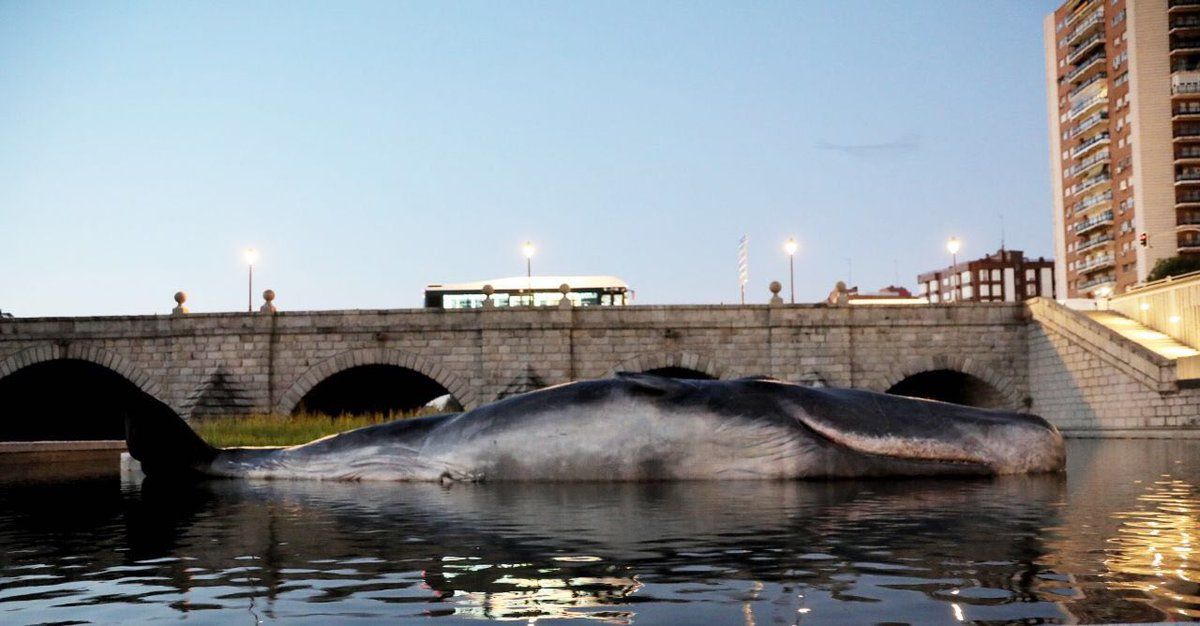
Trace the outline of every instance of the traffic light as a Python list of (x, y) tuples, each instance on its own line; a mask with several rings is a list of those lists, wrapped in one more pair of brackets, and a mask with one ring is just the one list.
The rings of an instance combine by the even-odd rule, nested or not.
[(1144, 232), (1139, 235), (1138, 241), (1141, 247), (1148, 247), (1148, 234)]

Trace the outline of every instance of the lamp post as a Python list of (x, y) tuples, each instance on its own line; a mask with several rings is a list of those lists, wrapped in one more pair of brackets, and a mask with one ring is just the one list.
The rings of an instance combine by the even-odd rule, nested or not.
[(534, 299), (532, 291), (531, 264), (531, 260), (534, 255), (536, 250), (531, 241), (525, 241), (522, 247), (522, 252), (527, 260), (527, 285), (530, 301), (530, 306), (534, 306)]
[(946, 249), (952, 254), (952, 262), (951, 271), (953, 272), (952, 283), (953, 302), (958, 302), (961, 296), (960, 289), (960, 276), (957, 270), (957, 264), (956, 255), (961, 247), (961, 243), (957, 237), (952, 236), (947, 242)]
[(784, 249), (789, 258), (790, 299), (790, 304), (795, 304), (794, 283), (794, 256), (798, 249), (798, 244), (794, 238), (789, 238), (784, 245)]
[(248, 266), (248, 312), (253, 312), (252, 301), (252, 297), (253, 289), (252, 285), (253, 281), (253, 266), (258, 257), (258, 252), (253, 248), (247, 248), (244, 252), (244, 258)]

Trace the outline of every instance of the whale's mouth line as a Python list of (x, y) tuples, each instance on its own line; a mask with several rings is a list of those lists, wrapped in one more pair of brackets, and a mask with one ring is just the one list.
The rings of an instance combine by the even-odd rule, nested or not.
[[(943, 456), (910, 456), (874, 449), (869, 446), (854, 445), (851, 441), (836, 434), (833, 429), (821, 424), (814, 423), (807, 420), (801, 419), (797, 420), (816, 437), (835, 447), (853, 452), (865, 457), (897, 462), (930, 464), (967, 469), (979, 469), (991, 472), (993, 468), (984, 461), (967, 458), (955, 458)], [(878, 442), (878, 438), (865, 438), (860, 443), (872, 440)], [(937, 441), (938, 445), (948, 445)]]

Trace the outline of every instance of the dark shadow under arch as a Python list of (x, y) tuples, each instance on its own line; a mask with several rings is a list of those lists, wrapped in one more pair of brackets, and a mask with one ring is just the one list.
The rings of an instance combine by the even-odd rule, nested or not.
[[(367, 364), (348, 368), (335, 373), (313, 386), (294, 407), (293, 413), (316, 413), (330, 415), (353, 414), (398, 413), (410, 411), (421, 407), (433, 400), (451, 394), (448, 390), (432, 378), (409, 368), (384, 364)], [(451, 397), (448, 409), (458, 408), (458, 400)]]
[(715, 380), (715, 377), (705, 372), (677, 366), (669, 366), (646, 370), (644, 373), (667, 377), (682, 379), (705, 380)]
[(55, 359), (29, 365), (0, 380), (0, 441), (64, 440), (123, 440), (125, 436), (124, 418), (126, 413), (157, 414), (171, 410), (120, 374), (90, 361), (71, 359)]
[(949, 369), (940, 369), (922, 372), (905, 378), (888, 389), (887, 393), (897, 395), (929, 399), (982, 408), (1005, 408), (1009, 405), (1003, 394), (991, 384), (973, 375)]

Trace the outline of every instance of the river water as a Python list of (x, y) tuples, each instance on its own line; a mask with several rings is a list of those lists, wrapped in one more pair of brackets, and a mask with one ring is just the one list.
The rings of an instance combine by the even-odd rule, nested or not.
[(1070, 441), (1067, 475), (999, 479), (625, 484), (431, 485), (213, 481), (190, 486), (125, 480), (112, 472), (64, 478), (0, 467), (0, 624), (188, 622), (249, 625), (262, 622), (375, 624), (427, 620), (446, 625), (488, 619), (551, 623), (580, 618), (619, 624), (1065, 623), (1187, 621), (1200, 616), (1200, 575), (1192, 545), (1200, 536), (1200, 441)]

